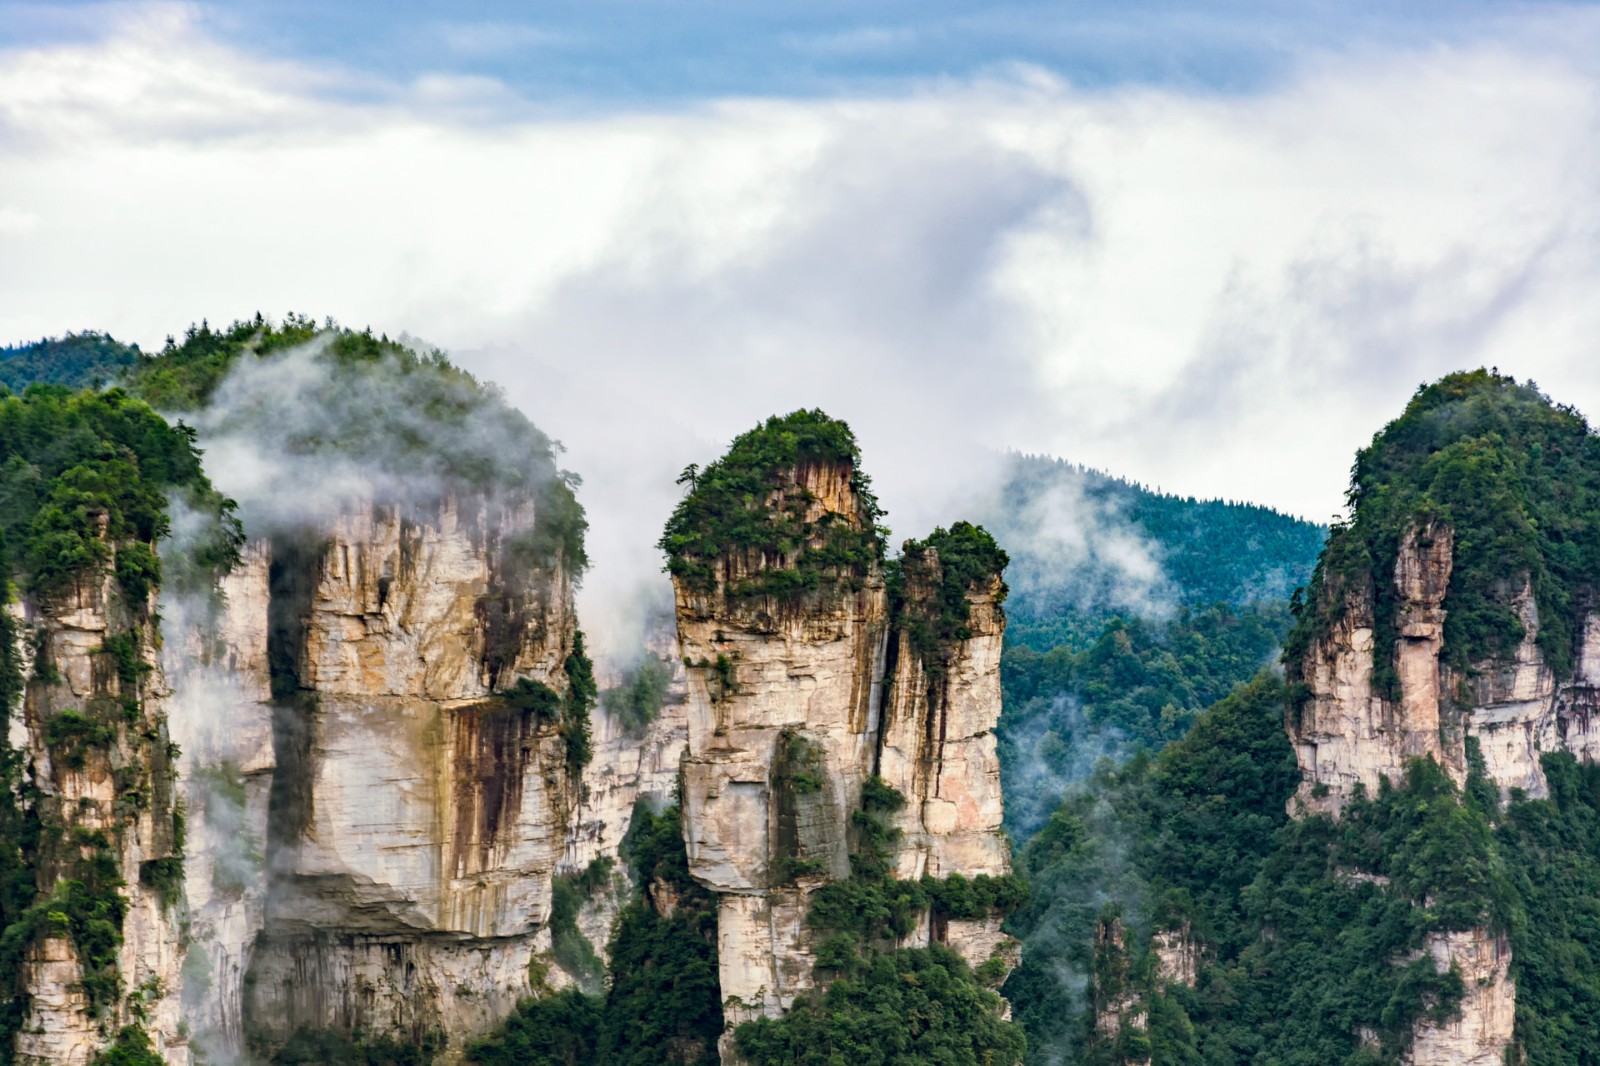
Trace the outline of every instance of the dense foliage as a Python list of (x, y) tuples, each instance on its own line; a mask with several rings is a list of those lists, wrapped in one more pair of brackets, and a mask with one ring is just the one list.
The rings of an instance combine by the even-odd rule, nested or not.
[[(718, 588), (718, 559), (732, 556), (755, 565), (723, 591), (735, 601), (763, 596), (794, 597), (828, 586), (854, 587), (883, 556), (882, 513), (860, 466), (857, 444), (849, 427), (817, 410), (802, 410), (775, 417), (736, 438), (722, 458), (702, 469), (691, 466), (680, 480), (690, 487), (670, 518), (658, 546), (668, 555), (667, 570), (687, 587), (705, 594)], [(808, 469), (842, 468), (857, 501), (857, 514), (827, 513), (812, 521), (808, 515), (814, 500), (800, 482)]]
[(805, 997), (780, 1020), (749, 1023), (738, 1030), (739, 1051), (753, 1066), (921, 1066), (928, 1063), (946, 1063), (955, 1066), (1020, 1063), (1024, 1039), (1016, 1027), (998, 1017), (995, 994), (977, 982), (961, 956), (939, 944), (926, 949), (908, 949), (875, 955), (858, 969), (839, 976), (821, 993)]
[(0, 384), (16, 392), (22, 392), (27, 385), (36, 383), (60, 385), (75, 389), (87, 387), (97, 388), (114, 383), (119, 376), (139, 358), (139, 347), (122, 344), (107, 334), (94, 331), (86, 331), (14, 346), (0, 346)]
[(672, 674), (671, 664), (660, 656), (647, 652), (623, 671), (619, 684), (602, 692), (600, 696), (601, 706), (620, 722), (625, 733), (631, 737), (641, 736), (648, 725), (656, 719), (662, 709), (669, 690)]
[(368, 1036), (358, 1032), (351, 1036), (334, 1030), (316, 1030), (302, 1029), (295, 1032), (269, 1059), (269, 1066), (324, 1066), (337, 1063), (341, 1066), (426, 1066), (433, 1061), (443, 1046), (442, 1034), (428, 1033), (419, 1041), (387, 1037)]
[(1121, 760), (1184, 736), (1198, 714), (1272, 661), (1293, 620), (1284, 602), (1312, 573), (1327, 529), (1259, 506), (1165, 494), (1089, 469), (1042, 457), (1014, 456), (995, 501), (982, 516), (1009, 555), (1006, 645), (1001, 663), (1005, 711), (998, 728), (1008, 829), (1021, 840), (1044, 824), (1066, 788), (1090, 776), (1101, 759)]
[(1274, 657), (1291, 620), (1284, 607), (1232, 608), (1220, 605), (1206, 609), (1183, 609), (1169, 622), (1116, 618), (1106, 622), (1098, 639), (1082, 650), (1065, 645), (1041, 654), (1028, 646), (1009, 646), (1002, 657), (1001, 674), (1005, 710), (998, 727), (1007, 827), (1022, 839), (1040, 827), (1060, 801), (1063, 789), (1090, 776), (1101, 759), (1119, 760), (1184, 736), (1203, 709), (1251, 678)]
[(512, 548), (520, 561), (547, 567), (558, 559), (575, 575), (586, 567), (583, 538), (588, 524), (573, 491), (579, 479), (556, 466), (558, 446), (506, 401), (496, 387), (480, 382), (437, 350), (420, 353), (396, 340), (292, 315), (277, 325), (258, 315), (220, 330), (191, 325), (181, 343), (171, 338), (162, 352), (141, 357), (125, 378), (127, 389), (163, 411), (182, 413), (202, 427), (206, 438), (241, 437), (270, 452), (325, 460), (332, 471), (345, 471), (388, 502), (426, 506), (464, 487), (485, 495), (533, 496), (537, 506), (535, 529)]
[(895, 948), (896, 941), (912, 932), (921, 914), (932, 908), (932, 917), (969, 918), (1012, 913), (1027, 897), (1021, 882), (1013, 876), (904, 880), (892, 876), (890, 861), (900, 835), (889, 820), (905, 803), (904, 796), (874, 776), (864, 785), (861, 807), (852, 814), (851, 876), (816, 890), (807, 920), (823, 937), (816, 954), (820, 990), (801, 996), (782, 1017), (745, 1022), (734, 1032), (740, 1053), (755, 1066), (823, 1066), (843, 1062), (904, 1066), (929, 1062), (1001, 1066), (1022, 1061), (1023, 1033), (999, 1017), (1000, 1000), (981, 978), (998, 979), (993, 972), (974, 973), (960, 956), (939, 945), (928, 948)]
[[(1539, 608), (1538, 646), (1558, 676), (1570, 669), (1583, 601), (1600, 569), (1600, 441), (1576, 410), (1554, 404), (1531, 385), (1483, 369), (1451, 375), (1419, 389), (1400, 418), (1388, 424), (1356, 458), (1348, 497), (1350, 521), (1336, 526), (1304, 600), (1297, 600), (1299, 617), (1287, 660), (1292, 670), (1314, 634), (1343, 614), (1351, 594), (1373, 606), (1375, 649), (1390, 649), (1394, 641), (1397, 592), (1392, 577), (1402, 543), (1412, 530), (1440, 524), (1454, 531), (1454, 563), (1445, 604), (1444, 657), (1459, 669), (1512, 650), (1525, 631), (1510, 603), (1527, 582)], [(1396, 684), (1391, 656), (1375, 653), (1374, 677), (1381, 690)]]
[(910, 647), (930, 674), (940, 673), (952, 649), (960, 642), (971, 638), (968, 595), (997, 583), (996, 602), (1003, 602), (1008, 590), (1001, 578), (1009, 559), (985, 528), (960, 520), (947, 529), (938, 528), (923, 541), (906, 540), (900, 557), (886, 569), (893, 616), (909, 637)]
[(1326, 536), (1327, 528), (1253, 504), (1170, 495), (1094, 470), (1047, 457), (1013, 456), (996, 499), (978, 515), (1011, 557), (1008, 639), (1042, 652), (1065, 644), (1078, 651), (1095, 641), (1111, 617), (1149, 617), (1179, 608), (1204, 609), (1220, 603), (1236, 608), (1281, 603), (1310, 576)]
[(235, 563), (242, 536), (230, 502), (215, 492), (202, 470), (193, 432), (180, 424), (171, 426), (146, 405), (115, 389), (106, 393), (72, 392), (57, 386), (33, 386), (23, 395), (0, 396), (0, 572), (19, 576), (27, 588), (45, 595), (58, 590), (79, 571), (110, 564), (113, 544), (118, 548), (117, 575), (132, 603), (140, 603), (161, 577), (161, 566), (150, 547), (170, 532), (169, 496), (176, 496), (212, 524), (191, 558), (200, 584)]
[[(1440, 973), (1420, 950), (1428, 933), (1483, 927), (1510, 935), (1518, 995), (1517, 1040), (1528, 1064), (1591, 1062), (1600, 991), (1590, 963), (1600, 949), (1600, 768), (1578, 767), (1569, 754), (1545, 756), (1551, 800), (1516, 798), (1503, 809), (1477, 758), (1467, 787), (1459, 790), (1431, 760), (1410, 763), (1403, 783), (1349, 803), (1338, 822), (1322, 816), (1290, 820), (1285, 809), (1299, 778), (1282, 726), (1284, 685), (1265, 675), (1203, 714), (1188, 735), (1154, 756), (1141, 755), (1076, 791), (1019, 853), (1019, 866), (1032, 884), (1032, 898), (1012, 920), (1012, 930), (1027, 939), (1023, 962), (1004, 988), (1029, 1036), (1030, 1062), (1115, 1062), (1130, 1054), (1151, 1056), (1152, 1064), (1255, 1062), (1294, 1064), (1398, 1062), (1416, 1020), (1451, 1016), (1463, 992), (1458, 973)], [(1193, 989), (1159, 978), (1148, 936), (1181, 929), (1202, 947), (1199, 977)], [(1106, 1002), (1111, 984), (1134, 989), (1148, 1012), (1148, 1030), (1097, 1040), (1088, 1009)], [(1096, 927), (1115, 918), (1129, 926), (1126, 953), (1096, 952)]]
[[(635, 878), (632, 896), (619, 917), (609, 946), (611, 965), (604, 998), (572, 990), (525, 1002), (497, 1032), (469, 1047), (467, 1060), (487, 1066), (566, 1066), (599, 1061), (616, 1066), (713, 1066), (718, 1061), (717, 1042), (723, 1027), (716, 954), (716, 908), (713, 898), (689, 877), (678, 807), (657, 814), (643, 803), (636, 808), (621, 851)], [(567, 884), (562, 906), (569, 907), (586, 887), (581, 879)], [(604, 874), (593, 868), (581, 876), (596, 880)]]

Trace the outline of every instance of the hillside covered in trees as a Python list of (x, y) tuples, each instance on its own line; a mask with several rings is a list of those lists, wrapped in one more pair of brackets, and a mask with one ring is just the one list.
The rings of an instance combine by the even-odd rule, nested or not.
[(1121, 760), (1184, 736), (1200, 712), (1273, 661), (1292, 621), (1287, 607), (1291, 592), (1309, 579), (1327, 533), (1326, 528), (1261, 506), (1164, 494), (1098, 471), (1041, 456), (1013, 456), (1006, 479), (983, 517), (1010, 555), (1007, 641), (1001, 668), (1006, 710), (999, 728), (1008, 828), (1020, 840), (1040, 827), (1067, 787), (1089, 776), (1101, 759)]
[[(1295, 630), (1285, 657), (1293, 687), (1269, 671), (1201, 713), (1183, 737), (1117, 766), (1102, 764), (1019, 848), (1018, 865), (1033, 894), (1009, 927), (1027, 942), (1022, 964), (1004, 988), (1029, 1036), (1030, 1064), (1399, 1063), (1429, 1033), (1431, 1062), (1468, 1061), (1466, 1045), (1448, 1043), (1463, 1011), (1487, 1061), (1541, 1064), (1600, 1062), (1600, 988), (1594, 959), (1600, 957), (1600, 769), (1556, 740), (1536, 759), (1540, 794), (1495, 783), (1477, 742), (1479, 686), (1528, 636), (1512, 607), (1519, 586), (1539, 588), (1541, 647), (1557, 680), (1571, 675), (1582, 605), (1592, 611), (1600, 569), (1591, 553), (1600, 536), (1600, 509), (1594, 505), (1600, 441), (1578, 414), (1510, 379), (1480, 371), (1428, 385), (1358, 458), (1351, 491), (1352, 519), (1336, 529), (1309, 591), (1294, 595)], [(1420, 522), (1449, 527), (1458, 550), (1448, 589), (1441, 663), (1462, 673), (1443, 706), (1445, 732), (1464, 737), (1464, 765), (1427, 755), (1355, 794), (1338, 814), (1307, 812), (1293, 800), (1302, 778), (1284, 723), (1306, 696), (1301, 660), (1314, 640), (1334, 639), (1337, 604), (1372, 604), (1379, 631), (1394, 626), (1396, 553)], [(1390, 656), (1393, 628), (1372, 654), (1373, 679), (1400, 691)], [(1485, 1011), (1508, 1009), (1514, 997), (1514, 1019), (1501, 1034)], [(1566, 714), (1558, 693), (1548, 713)]]
[(32, 342), (0, 347), (0, 383), (14, 392), (20, 392), (30, 383), (56, 384), (72, 388), (99, 387), (114, 383), (140, 356), (139, 347), (122, 344), (109, 335), (91, 330)]

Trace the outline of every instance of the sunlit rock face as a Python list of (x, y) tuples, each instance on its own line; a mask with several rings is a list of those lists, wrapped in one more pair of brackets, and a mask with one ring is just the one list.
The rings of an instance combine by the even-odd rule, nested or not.
[[(971, 635), (938, 653), (936, 661), (924, 661), (904, 626), (890, 633), (891, 679), (882, 717), (878, 771), (884, 781), (908, 799), (896, 818), (902, 833), (895, 869), (901, 878), (994, 875), (1010, 872), (1010, 846), (1001, 829), (1003, 810), (995, 729), (1001, 710), (999, 664), (1005, 623), (998, 575), (983, 587), (967, 592), (964, 629)], [(1000, 932), (1000, 918), (932, 920), (921, 943), (940, 942), (958, 951), (974, 968), (997, 954), (1014, 966), (1020, 945)], [(905, 584), (906, 611), (934, 598), (934, 590), (912, 573)], [(930, 552), (921, 561), (924, 572), (938, 573), (938, 554)]]
[(170, 1063), (188, 1063), (189, 1053), (180, 1010), (182, 990), (181, 874), (182, 826), (174, 788), (176, 773), (167, 728), (167, 707), (150, 604), (127, 603), (108, 569), (80, 575), (66, 590), (47, 599), (25, 599), (12, 613), (20, 623), (25, 691), (19, 714), (9, 724), (12, 742), (23, 759), (23, 775), (37, 792), (29, 800), (43, 827), (35, 872), (41, 893), (58, 893), (67, 881), (83, 884), (91, 895), (122, 897), (121, 943), (99, 961), (85, 955), (77, 933), (55, 920), (25, 949), (19, 968), (19, 987), (29, 998), (14, 1050), (17, 1063), (84, 1066), (105, 1050), (121, 1027), (140, 1020), (156, 1052)]
[[(580, 792), (554, 719), (506, 707), (492, 695), (524, 677), (565, 689), (563, 665), (574, 646), (573, 592), (559, 559), (530, 567), (512, 548), (537, 520), (533, 507), (450, 500), (423, 514), (374, 505), (353, 508), (321, 530), (252, 543), (225, 588), (226, 608), (183, 697), (195, 745), (188, 782), (207, 858), (189, 868), (198, 972), (208, 974), (206, 994), (189, 996), (195, 1024), (221, 1052), (278, 1042), (303, 1027), (417, 1040), (443, 1035), (452, 1045), (491, 1027), (532, 991), (529, 963), (547, 946), (551, 879), (567, 851)], [(207, 715), (210, 696), (225, 703)]]
[[(797, 604), (766, 596), (740, 603), (723, 591), (766, 565), (762, 558), (730, 555), (718, 561), (718, 591), (699, 594), (677, 583), (677, 627), (681, 659), (688, 664), (688, 747), (683, 763), (684, 822), (691, 875), (718, 895), (721, 984), (730, 1024), (780, 1012), (812, 985), (813, 937), (805, 925), (807, 896), (823, 883), (849, 875), (850, 811), (857, 809), (862, 784), (876, 764), (889, 601), (880, 572), (853, 587), (829, 588)], [(811, 496), (811, 522), (828, 513), (859, 524), (864, 514), (851, 486), (848, 465), (811, 465), (796, 472), (789, 491)], [(791, 764), (798, 762), (818, 777), (817, 789), (795, 789)], [(801, 862), (808, 873), (791, 877), (789, 864)]]
[(1309, 694), (1288, 725), (1302, 771), (1302, 785), (1293, 802), (1313, 811), (1338, 812), (1358, 785), (1375, 795), (1380, 779), (1399, 780), (1406, 759), (1431, 755), (1458, 776), (1464, 773), (1465, 759), (1459, 735), (1448, 748), (1441, 736), (1441, 681), (1439, 654), (1443, 638), (1443, 600), (1449, 584), (1453, 537), (1447, 526), (1413, 530), (1401, 547), (1393, 579), (1399, 594), (1395, 645), (1378, 653), (1394, 656), (1399, 692), (1395, 700), (1373, 690), (1374, 622), (1370, 592), (1361, 588), (1338, 590), (1346, 598), (1336, 623), (1315, 637), (1300, 670)]
[[(1000, 712), (998, 664), (1004, 623), (998, 579), (968, 598), (970, 636), (945, 650), (938, 665), (921, 661), (895, 626), (881, 566), (795, 596), (733, 594), (765, 570), (794, 564), (781, 554), (734, 549), (714, 560), (714, 589), (675, 579), (679, 653), (688, 670), (688, 749), (683, 761), (684, 824), (691, 875), (718, 896), (720, 985), (730, 1028), (749, 1018), (779, 1014), (812, 986), (817, 935), (806, 921), (811, 894), (831, 881), (850, 876), (851, 822), (867, 777), (876, 773), (907, 798), (896, 825), (903, 833), (891, 867), (901, 877), (1009, 872), (1009, 848), (1000, 830), (1001, 794), (993, 728)], [(783, 473), (770, 505), (802, 499), (807, 529), (842, 523), (857, 530), (871, 519), (855, 492), (849, 463), (803, 463)], [(977, 964), (996, 954), (1012, 959), (1015, 943), (998, 931), (998, 920), (923, 920), (906, 945), (946, 942)], [(724, 1039), (724, 1061), (735, 1056)]]
[[(1394, 645), (1375, 649), (1371, 594), (1350, 588), (1340, 620), (1315, 636), (1300, 668), (1307, 699), (1289, 716), (1289, 730), (1304, 777), (1290, 811), (1339, 813), (1359, 786), (1375, 795), (1381, 781), (1401, 782), (1406, 760), (1420, 755), (1435, 759), (1460, 785), (1469, 774), (1469, 740), (1476, 744), (1486, 775), (1506, 793), (1516, 788), (1535, 798), (1549, 794), (1540, 755), (1564, 749), (1589, 762), (1600, 752), (1600, 614), (1584, 618), (1571, 676), (1557, 677), (1539, 647), (1540, 609), (1526, 579), (1509, 601), (1523, 629), (1523, 639), (1506, 655), (1483, 659), (1462, 673), (1442, 660), (1443, 633), (1454, 546), (1453, 530), (1441, 524), (1413, 528), (1403, 541), (1392, 578), (1397, 599)], [(1467, 990), (1458, 1015), (1447, 1024), (1419, 1023), (1407, 1062), (1419, 1064), (1500, 1062), (1512, 1039), (1516, 990), (1509, 976), (1511, 945), (1483, 928), (1433, 935), (1427, 946), (1441, 971), (1457, 966)], [(1373, 655), (1393, 657), (1398, 692), (1387, 694), (1374, 690)]]
[(1516, 990), (1510, 978), (1511, 948), (1505, 935), (1494, 936), (1483, 929), (1430, 933), (1425, 949), (1441, 974), (1455, 967), (1460, 973), (1464, 995), (1458, 1014), (1442, 1024), (1426, 1019), (1417, 1024), (1413, 1041), (1404, 1061), (1412, 1066), (1498, 1066), (1503, 1063), (1514, 1033)]
[[(1312, 811), (1338, 812), (1359, 784), (1375, 795), (1380, 779), (1399, 781), (1407, 758), (1432, 756), (1460, 783), (1468, 773), (1467, 738), (1475, 738), (1489, 777), (1505, 791), (1516, 788), (1540, 798), (1548, 792), (1539, 754), (1565, 748), (1587, 761), (1600, 746), (1594, 711), (1600, 704), (1600, 614), (1586, 617), (1571, 677), (1555, 677), (1537, 644), (1540, 627), (1539, 607), (1526, 583), (1510, 600), (1525, 634), (1509, 655), (1484, 659), (1462, 674), (1441, 661), (1445, 611), (1444, 595), (1449, 586), (1454, 537), (1447, 525), (1414, 529), (1402, 544), (1393, 578), (1398, 598), (1395, 641), (1390, 649), (1375, 648), (1371, 595), (1350, 589), (1340, 620), (1316, 636), (1300, 668), (1308, 698), (1290, 719), (1290, 732), (1304, 777), (1293, 805)], [(1373, 654), (1392, 656), (1398, 683), (1397, 699), (1373, 690)]]

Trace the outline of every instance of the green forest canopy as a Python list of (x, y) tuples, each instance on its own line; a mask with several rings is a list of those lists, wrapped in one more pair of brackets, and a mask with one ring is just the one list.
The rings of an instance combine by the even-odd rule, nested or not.
[[(1444, 658), (1463, 670), (1488, 657), (1507, 655), (1524, 634), (1510, 601), (1528, 581), (1540, 612), (1539, 647), (1559, 677), (1571, 669), (1582, 610), (1600, 572), (1600, 441), (1577, 410), (1553, 403), (1533, 385), (1483, 369), (1450, 375), (1417, 391), (1401, 416), (1383, 428), (1357, 457), (1348, 496), (1351, 520), (1335, 527), (1305, 596), (1286, 660), (1292, 672), (1313, 637), (1342, 615), (1352, 595), (1373, 607), (1376, 650), (1393, 646), (1397, 601), (1392, 576), (1402, 541), (1411, 529), (1437, 522), (1454, 529), (1454, 566), (1445, 603)], [(1374, 654), (1374, 674), (1380, 688), (1396, 683), (1388, 654)]]
[(140, 353), (137, 345), (124, 345), (107, 334), (90, 330), (13, 346), (0, 346), (0, 384), (18, 393), (31, 383), (63, 385), (72, 388), (95, 387), (113, 384), (123, 372), (138, 360)]
[[(560, 554), (571, 573), (581, 573), (588, 562), (583, 543), (588, 524), (574, 491), (580, 479), (557, 465), (559, 446), (506, 401), (497, 387), (480, 382), (437, 350), (420, 352), (388, 337), (291, 314), (279, 325), (258, 316), (215, 331), (205, 323), (188, 328), (181, 341), (170, 338), (162, 352), (141, 357), (124, 378), (126, 388), (160, 410), (188, 415), (210, 432), (268, 436), (295, 455), (332, 455), (429, 497), (463, 486), (479, 493), (533, 494), (539, 506), (535, 532), (525, 548), (530, 560), (544, 562)], [(225, 410), (217, 407), (227, 375), (245, 359), (259, 360), (266, 370), (295, 351), (305, 354), (323, 374), (286, 374), (283, 387), (295, 390), (284, 395), (264, 388), (245, 396), (230, 396)], [(281, 410), (287, 398), (296, 409)], [(397, 502), (430, 503), (432, 498)]]

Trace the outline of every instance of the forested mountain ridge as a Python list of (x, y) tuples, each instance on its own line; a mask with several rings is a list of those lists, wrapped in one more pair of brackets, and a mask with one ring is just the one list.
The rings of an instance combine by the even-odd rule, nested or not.
[[(1600, 445), (1584, 419), (1528, 386), (1483, 370), (1428, 384), (1356, 459), (1349, 520), (1325, 530), (1263, 509), (1169, 498), (1053, 461), (1024, 460), (993, 530), (960, 520), (891, 552), (850, 429), (814, 410), (766, 420), (692, 475), (661, 544), (677, 588), (679, 648), (627, 699), (600, 700), (569, 591), (585, 562), (577, 480), (555, 466), (555, 445), (444, 356), (298, 317), (192, 328), (98, 393), (45, 384), (0, 399), (0, 553), (10, 578), (3, 691), (27, 741), (0, 753), (11, 800), (0, 808), (0, 964), (13, 983), (4, 1053), (17, 1063), (188, 1064), (195, 1049), (267, 1063), (827, 1062), (1491, 1064), (1600, 1063), (1600, 919), (1600, 464)], [(1087, 554), (1041, 534), (1069, 519)], [(1001, 650), (1008, 615), (1028, 620)], [(170, 426), (140, 396), (185, 418)]]
[(72, 388), (97, 387), (113, 384), (141, 356), (138, 347), (121, 344), (108, 334), (91, 330), (37, 341), (0, 347), (0, 384), (18, 393), (33, 382), (68, 386)]
[(1011, 554), (1012, 624), (1007, 643), (1044, 652), (1064, 645), (1080, 651), (1098, 639), (1104, 621), (1114, 617), (1163, 617), (1181, 608), (1204, 609), (1220, 604), (1235, 608), (1282, 604), (1309, 577), (1327, 535), (1327, 527), (1253, 504), (1164, 493), (1113, 475), (1048, 456), (1012, 455), (994, 497), (978, 509), (978, 516)]
[(1310, 579), (1327, 528), (1256, 505), (1164, 494), (1120, 478), (1053, 458), (1011, 456), (1004, 482), (980, 514), (1011, 555), (1008, 633), (1002, 668), (1006, 710), (999, 727), (1008, 829), (1021, 839), (1040, 827), (1065, 788), (1089, 775), (1100, 758), (1120, 760), (1184, 736), (1199, 713), (1274, 660), (1293, 620), (1287, 606), (1292, 590)]
[(1600, 1061), (1599, 927), (1591, 902), (1600, 889), (1600, 785), (1589, 728), (1600, 676), (1594, 592), (1600, 585), (1600, 512), (1594, 505), (1600, 443), (1579, 415), (1513, 380), (1479, 370), (1427, 385), (1356, 461), (1349, 522), (1335, 528), (1308, 592), (1295, 595), (1296, 629), (1284, 655), (1289, 684), (1267, 675), (1204, 713), (1186, 737), (1081, 786), (1019, 852), (1034, 898), (1010, 926), (1026, 943), (1022, 965), (1004, 988), (1029, 1034), (1031, 1063), (1587, 1063)]

